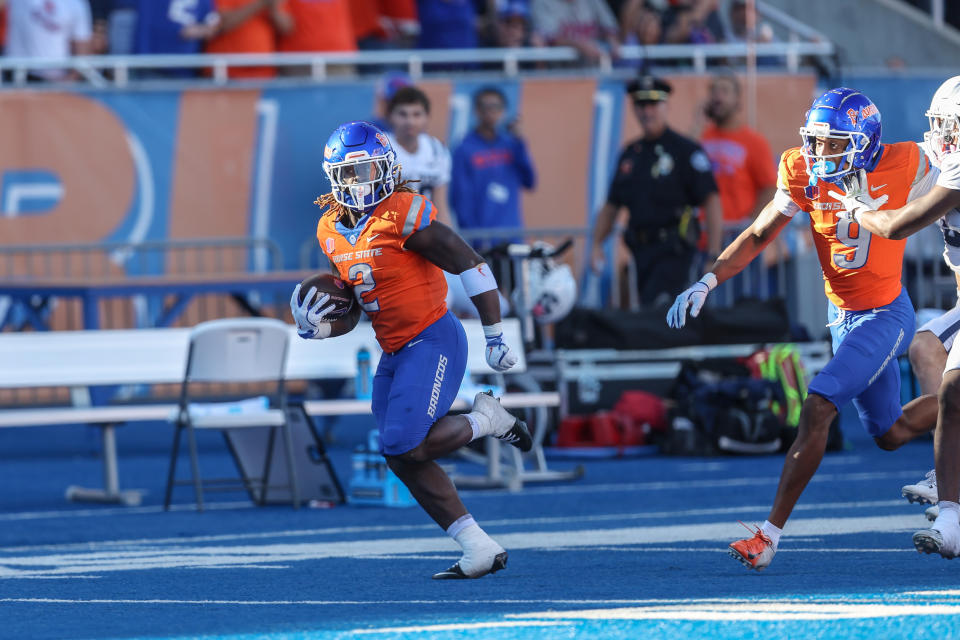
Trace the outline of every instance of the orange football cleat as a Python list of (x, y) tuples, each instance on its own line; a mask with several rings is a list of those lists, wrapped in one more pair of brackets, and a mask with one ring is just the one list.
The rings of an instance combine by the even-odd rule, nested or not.
[(775, 553), (772, 540), (757, 527), (753, 537), (736, 541), (729, 545), (729, 554), (744, 564), (747, 568), (759, 571), (767, 567), (770, 563)]

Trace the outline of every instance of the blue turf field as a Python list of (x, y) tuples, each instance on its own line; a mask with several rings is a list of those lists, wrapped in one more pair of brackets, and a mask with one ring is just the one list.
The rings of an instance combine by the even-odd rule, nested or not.
[[(160, 511), (169, 428), (162, 426), (127, 428), (119, 433), (122, 485), (149, 489), (142, 508), (66, 504), (62, 492), (69, 483), (95, 485), (100, 482), (94, 429), (10, 429), (0, 433), (0, 633), (2, 638), (538, 638), (827, 638), (960, 637), (960, 564), (914, 552), (909, 535), (926, 524), (922, 508), (899, 498), (900, 485), (918, 480), (932, 464), (932, 441), (924, 440), (893, 453), (881, 452), (854, 427), (851, 451), (828, 455), (790, 522), (774, 564), (762, 574), (750, 573), (725, 553), (726, 543), (747, 534), (737, 522), (762, 523), (774, 492), (782, 457), (698, 459), (657, 457), (587, 462), (587, 476), (573, 483), (528, 486), (522, 493), (464, 491), (465, 502), (481, 524), (511, 552), (507, 571), (476, 581), (436, 582), (429, 577), (459, 557), (454, 544), (419, 510), (340, 506), (332, 509), (255, 508), (242, 501), (242, 494), (210, 494), (218, 507), (200, 515), (188, 509), (189, 489), (181, 491), (176, 512)], [(207, 441), (202, 461), (209, 474), (232, 466), (216, 439)], [(347, 449), (333, 450), (338, 473), (345, 482), (350, 469)], [(572, 466), (570, 461), (554, 461), (557, 469)]]

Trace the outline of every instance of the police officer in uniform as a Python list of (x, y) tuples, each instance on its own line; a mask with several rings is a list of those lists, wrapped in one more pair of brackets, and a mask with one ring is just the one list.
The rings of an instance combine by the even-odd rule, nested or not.
[(666, 127), (667, 101), (672, 88), (665, 80), (645, 75), (631, 82), (626, 89), (632, 100), (634, 112), (643, 131), (642, 137), (629, 144), (621, 153), (606, 203), (598, 213), (593, 238), (593, 269), (602, 272), (604, 260), (603, 243), (611, 232), (619, 213), (625, 208), (630, 215), (623, 238), (633, 256), (636, 265), (640, 302), (644, 307), (669, 302), (686, 287), (698, 254), (697, 243), (701, 234), (696, 208), (703, 208), (706, 220), (708, 244), (707, 258), (710, 262), (720, 253), (722, 238), (722, 208), (710, 161), (700, 145)]

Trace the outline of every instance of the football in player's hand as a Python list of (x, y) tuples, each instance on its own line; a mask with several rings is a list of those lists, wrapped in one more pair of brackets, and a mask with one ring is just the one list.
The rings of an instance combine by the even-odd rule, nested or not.
[(323, 319), (331, 322), (340, 319), (351, 313), (356, 304), (352, 287), (346, 282), (330, 273), (324, 272), (309, 276), (301, 282), (299, 295), (301, 304), (311, 288), (316, 287), (314, 299), (310, 301), (311, 306), (320, 295), (329, 294), (330, 298), (324, 306), (331, 304), (335, 305), (334, 309)]

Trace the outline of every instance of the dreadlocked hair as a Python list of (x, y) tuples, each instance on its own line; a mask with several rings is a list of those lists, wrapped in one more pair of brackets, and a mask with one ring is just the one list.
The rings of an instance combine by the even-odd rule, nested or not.
[[(344, 206), (335, 199), (333, 193), (329, 192), (320, 196), (315, 199), (314, 204), (326, 210), (321, 212), (321, 216), (333, 215), (335, 221), (339, 221), (342, 216), (346, 213)], [(412, 183), (419, 182), (419, 180), (400, 180), (394, 189), (394, 193), (399, 192), (416, 193), (415, 189), (409, 186)]]

